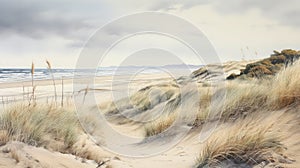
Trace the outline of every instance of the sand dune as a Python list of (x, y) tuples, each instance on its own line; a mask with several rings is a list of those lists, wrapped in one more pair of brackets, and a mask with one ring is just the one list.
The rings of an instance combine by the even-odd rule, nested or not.
[[(215, 88), (214, 85), (202, 85), (223, 77), (234, 72), (238, 72), (252, 61), (228, 62), (221, 65), (209, 65), (195, 72), (191, 75), (176, 79), (159, 74), (143, 75), (131, 81), (130, 86), (120, 80), (114, 87), (109, 86), (113, 78), (106, 77), (97, 79), (97, 84), (91, 88), (85, 94), (86, 86), (83, 79), (82, 92), (78, 92), (76, 96), (87, 96), (95, 94), (98, 104), (87, 108), (84, 120), (88, 127), (101, 134), (101, 128), (94, 124), (96, 117), (92, 116), (94, 110), (103, 113), (113, 129), (125, 135), (140, 138), (140, 143), (129, 144), (121, 139), (115, 139), (123, 145), (134, 145), (138, 151), (143, 140), (164, 132), (174, 123), (180, 112), (188, 113), (188, 108), (180, 109), (180, 102), (192, 107), (195, 99), (192, 93), (182, 94), (180, 88), (192, 82), (196, 83), (197, 90), (202, 93), (199, 97), (200, 107), (193, 118), (187, 120), (181, 126), (190, 130), (184, 138), (169, 149), (165, 149), (156, 155), (145, 157), (133, 157), (121, 155), (112, 151), (106, 150), (105, 137), (99, 137), (104, 140), (100, 142), (93, 141), (80, 126), (74, 122), (71, 113), (64, 114), (67, 107), (54, 108), (50, 103), (41, 98), (37, 100), (37, 107), (30, 107), (23, 116), (27, 117), (28, 121), (35, 121), (25, 127), (17, 127), (25, 135), (34, 130), (41, 131), (39, 135), (46, 136), (41, 138), (34, 136), (24, 137), (9, 131), (10, 125), (1, 125), (2, 131), (0, 135), (1, 144), (0, 151), (0, 167), (22, 167), (26, 166), (37, 167), (110, 167), (122, 168), (131, 167), (137, 168), (158, 167), (253, 167), (299, 167), (300, 156), (299, 133), (299, 95), (300, 91), (299, 76), (299, 63), (282, 71), (272, 79), (266, 80), (251, 80), (225, 81), (226, 85)], [(39, 124), (48, 120), (58, 124), (62, 121), (69, 124), (63, 124), (66, 128), (48, 125), (54, 132), (43, 132), (44, 128)], [(165, 141), (171, 140), (174, 135), (166, 134), (165, 136), (146, 147), (148, 151)], [(38, 92), (51, 94), (51, 81), (43, 81)], [(115, 100), (111, 92), (121, 92), (125, 88), (130, 89), (130, 96), (126, 98), (127, 94)], [(19, 90), (18, 97), (22, 90), (22, 84), (7, 84), (14, 90)], [(71, 131), (75, 137), (66, 142), (65, 138), (74, 136), (62, 136), (66, 129)], [(25, 111), (16, 109), (13, 113), (16, 120)], [(72, 82), (68, 80), (65, 84), (66, 89), (72, 91)], [(211, 136), (206, 137), (204, 142), (199, 138), (206, 134)], [(220, 98), (225, 89), (226, 91), (226, 99)], [(145, 123), (138, 122), (150, 118), (154, 119)], [(9, 105), (5, 104), (2, 108), (9, 109)], [(69, 102), (68, 108), (72, 109), (72, 102)], [(38, 118), (39, 115), (45, 115), (45, 118)], [(18, 140), (24, 142), (17, 142), (13, 140)], [(22, 117), (17, 121), (22, 121)], [(52, 136), (57, 138), (48, 138)], [(33, 139), (35, 143), (31, 143)]]

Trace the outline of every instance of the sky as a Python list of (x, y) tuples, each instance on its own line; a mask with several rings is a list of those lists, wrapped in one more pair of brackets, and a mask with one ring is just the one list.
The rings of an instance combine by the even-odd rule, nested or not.
[[(45, 67), (45, 60), (52, 62), (52, 66), (58, 68), (74, 68), (83, 49), (90, 38), (102, 27), (121, 17), (141, 12), (152, 11), (167, 13), (186, 20), (198, 28), (208, 38), (222, 62), (234, 60), (263, 58), (269, 56), (273, 51), (288, 48), (299, 50), (300, 38), (300, 1), (294, 0), (267, 0), (263, 1), (259, 0), (167, 0), (125, 0), (121, 1), (113, 0), (45, 0), (41, 1), (35, 0), (1, 0), (0, 11), (0, 68), (17, 67), (30, 67), (33, 61), (37, 67)], [(121, 41), (99, 62), (99, 66), (137, 65), (158, 65), (184, 63), (189, 64), (202, 64), (203, 62), (195, 57), (187, 48), (173, 39), (155, 34), (134, 36)], [(128, 27), (123, 26), (110, 30), (100, 36), (105, 39), (122, 34)], [(151, 24), (151, 20), (145, 20), (140, 21)], [(100, 49), (102, 44), (98, 43)]]

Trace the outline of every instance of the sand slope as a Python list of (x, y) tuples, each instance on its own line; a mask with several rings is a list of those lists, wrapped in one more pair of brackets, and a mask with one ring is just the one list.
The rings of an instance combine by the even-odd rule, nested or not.
[(85, 168), (94, 168), (98, 165), (93, 161), (84, 161), (81, 159), (69, 154), (64, 154), (56, 152), (52, 152), (42, 148), (33, 147), (20, 142), (13, 141), (0, 148), (0, 167), (3, 168), (14, 167), (19, 168), (30, 167), (34, 167), (39, 168), (37, 167), (49, 168), (53, 167)]

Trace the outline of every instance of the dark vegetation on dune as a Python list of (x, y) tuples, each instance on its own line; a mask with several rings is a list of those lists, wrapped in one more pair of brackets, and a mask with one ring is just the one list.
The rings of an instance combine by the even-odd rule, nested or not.
[(283, 67), (287, 67), (289, 65), (293, 64), (296, 60), (300, 58), (300, 51), (298, 51), (290, 49), (286, 49), (279, 52), (275, 50), (274, 49), (274, 54), (273, 54), (268, 58), (252, 63), (246, 65), (246, 68), (241, 70), (240, 74), (232, 74), (227, 77), (227, 80), (230, 80), (238, 78), (244, 78), (242, 79), (249, 78), (260, 78), (264, 77), (273, 76), (280, 71)]

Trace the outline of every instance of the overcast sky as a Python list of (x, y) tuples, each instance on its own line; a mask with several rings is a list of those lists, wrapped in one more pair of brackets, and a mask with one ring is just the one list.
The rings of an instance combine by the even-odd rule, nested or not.
[[(44, 67), (45, 58), (51, 61), (54, 67), (58, 67), (73, 68), (84, 45), (91, 36), (100, 28), (107, 23), (122, 16), (139, 12), (150, 11), (157, 11), (169, 13), (187, 20), (199, 28), (207, 37), (213, 45), (222, 61), (263, 58), (271, 54), (273, 50), (280, 50), (286, 48), (290, 48), (299, 50), (300, 38), (300, 1), (294, 0), (225, 0), (174, 0), (170, 1), (154, 0), (125, 0), (121, 1), (113, 0), (45, 0), (41, 1), (35, 0), (1, 0), (0, 11), (0, 67), (30, 67), (31, 62), (34, 61), (37, 67)], [(136, 43), (138, 54), (131, 52), (133, 58), (139, 56), (151, 57), (151, 53), (147, 49), (143, 52), (138, 47), (142, 42), (149, 43), (153, 40), (157, 44), (155, 47), (163, 49), (163, 51), (153, 50), (155, 60), (160, 59), (169, 61), (162, 61), (165, 63), (178, 63), (177, 59), (173, 62), (171, 57), (163, 48), (167, 43), (176, 50), (177, 46), (169, 39), (160, 38), (155, 36), (151, 37), (135, 37), (122, 42), (123, 47), (116, 47), (101, 64), (101, 66), (119, 65), (123, 57), (127, 57), (129, 52), (122, 51)], [(178, 54), (185, 55), (182, 59), (184, 63), (193, 64), (201, 64), (201, 62), (188, 56), (188, 52)], [(116, 36), (120, 30), (112, 30)], [(153, 65), (160, 62), (151, 60)], [(152, 23), (148, 19), (143, 21)], [(151, 59), (145, 59), (149, 63)], [(172, 47), (167, 50), (171, 52)], [(104, 34), (103, 38), (108, 38)]]

